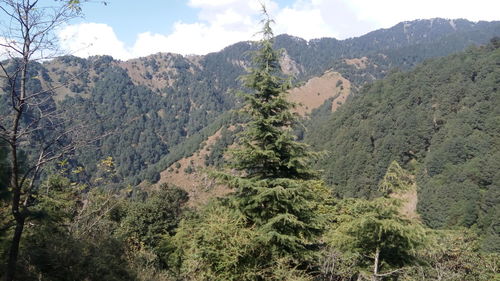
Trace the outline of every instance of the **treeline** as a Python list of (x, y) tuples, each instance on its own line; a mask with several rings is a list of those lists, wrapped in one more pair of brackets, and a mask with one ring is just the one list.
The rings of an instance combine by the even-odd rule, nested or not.
[[(274, 43), (276, 48), (282, 48), (304, 70), (295, 77), (297, 81), (320, 74), (331, 68), (345, 76), (358, 87), (367, 83), (384, 77), (394, 69), (409, 69), (428, 58), (447, 55), (467, 47), (473, 42), (477, 44), (483, 43), (499, 32), (500, 24), (496, 22), (489, 23), (485, 22), (474, 24), (464, 20), (457, 23), (457, 31), (453, 29), (448, 20), (436, 19), (432, 24), (427, 20), (412, 22), (410, 41), (402, 39), (402, 24), (387, 30), (377, 31), (361, 37), (342, 41), (326, 38), (315, 40), (309, 43), (304, 40), (286, 35), (277, 36)], [(211, 103), (215, 100), (228, 105), (220, 107), (209, 106), (211, 114), (210, 121), (216, 114), (222, 114), (214, 123), (197, 133), (189, 133), (189, 139), (183, 141), (171, 148), (157, 165), (150, 165), (134, 178), (145, 178), (152, 182), (158, 178), (158, 174), (172, 163), (195, 152), (192, 148), (201, 145), (208, 132), (216, 132), (215, 123), (220, 127), (238, 123), (238, 115), (225, 115), (228, 107), (240, 106), (233, 93), (242, 88), (238, 79), (244, 72), (244, 67), (250, 64), (249, 52), (255, 51), (257, 44), (250, 42), (241, 42), (228, 47), (219, 52), (209, 54), (200, 60), (201, 68), (195, 73), (194, 78), (181, 78), (186, 87), (184, 96), (194, 91), (194, 97), (189, 98), (199, 104)], [(359, 57), (368, 56), (367, 68), (359, 69), (345, 63), (344, 58)], [(200, 129), (204, 122), (192, 117), (186, 127)], [(174, 95), (180, 88), (173, 86), (167, 90), (168, 95)], [(211, 152), (209, 163), (213, 162), (212, 158), (220, 157)], [(380, 38), (397, 38), (386, 41)], [(226, 116), (230, 116), (236, 120), (229, 120)], [(379, 45), (372, 47), (375, 41)], [(189, 64), (185, 60), (182, 65)]]
[[(394, 68), (409, 69), (429, 58), (443, 56), (463, 50), (472, 44), (486, 44), (490, 38), (500, 35), (500, 22), (481, 22), (475, 23), (465, 20), (449, 20), (437, 18), (429, 20), (418, 20), (400, 23), (388, 29), (374, 31), (360, 37), (343, 40), (337, 40), (333, 38), (324, 38), (308, 41), (298, 38), (285, 35), (276, 36), (276, 47), (286, 49), (291, 58), (304, 69), (299, 75), (300, 80), (321, 75), (327, 70), (332, 68), (340, 73), (350, 81), (357, 83), (359, 78), (351, 80), (351, 72), (343, 72), (344, 68), (338, 68), (345, 58), (360, 58), (365, 56), (369, 57), (374, 65), (381, 68), (377, 71), (367, 71), (376, 78), (384, 77), (387, 71)], [(370, 82), (373, 79), (368, 77)]]

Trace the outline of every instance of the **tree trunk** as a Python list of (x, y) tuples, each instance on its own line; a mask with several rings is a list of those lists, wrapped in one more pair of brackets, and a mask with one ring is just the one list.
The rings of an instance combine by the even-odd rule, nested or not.
[[(1, 44), (9, 50), (7, 53), (9, 58), (17, 62), (19, 54), (21, 59), (14, 70), (7, 70), (6, 65), (0, 62), (2, 77), (10, 87), (10, 96), (12, 108), (12, 126), (5, 124), (2, 117), (2, 138), (6, 139), (11, 149), (11, 182), (9, 187), (12, 193), (11, 210), (15, 223), (15, 228), (9, 250), (5, 272), (0, 273), (2, 280), (13, 281), (16, 270), (20, 244), (26, 220), (29, 216), (29, 208), (33, 200), (32, 195), (38, 191), (34, 187), (42, 164), (55, 159), (44, 155), (44, 151), (58, 140), (48, 141), (36, 141), (31, 144), (30, 139), (34, 131), (44, 129), (44, 124), (41, 120), (51, 115), (52, 110), (43, 110), (43, 102), (37, 101), (36, 97), (46, 91), (36, 93), (28, 92), (28, 70), (34, 60), (33, 55), (43, 57), (44, 50), (50, 51), (54, 42), (51, 35), (61, 23), (65, 22), (78, 15), (80, 4), (75, 1), (63, 1), (60, 6), (45, 10), (39, 0), (0, 0), (1, 6), (0, 13), (5, 14), (7, 21), (7, 25), (2, 25), (2, 31), (0, 35), (6, 35), (7, 44)], [(40, 159), (31, 167), (22, 166), (18, 157), (18, 153), (27, 140), (32, 147), (41, 147)], [(36, 121), (29, 125), (22, 124), (21, 119), (30, 105), (39, 110), (41, 114)], [(10, 51), (16, 55), (11, 57)], [(10, 118), (7, 118), (5, 122), (10, 122)]]
[[(14, 105), (16, 113), (15, 117), (13, 121), (12, 134), (10, 141), (12, 160), (11, 158), (12, 172), (11, 178), (12, 196), (12, 213), (16, 222), (16, 226), (10, 248), (6, 271), (5, 278), (6, 281), (13, 281), (16, 269), (20, 242), (24, 228), (25, 218), (26, 218), (24, 210), (21, 210), (22, 181), (20, 181), (21, 176), (20, 165), (17, 153), (18, 151), (18, 145), (19, 129), (22, 116), (24, 113), (26, 102), (26, 86), (30, 47), (29, 33), (29, 29), (25, 29), (24, 47), (23, 68), (22, 70), (20, 92), (18, 98), (17, 104)], [(16, 87), (13, 87), (11, 91), (13, 91), (12, 96), (15, 96)], [(26, 15), (26, 22), (28, 19)]]
[(24, 216), (20, 216), (19, 219), (16, 219), (16, 227), (14, 232), (14, 236), (13, 236), (9, 254), (7, 266), (4, 281), (13, 281), (16, 269), (20, 242), (24, 227), (25, 220)]
[(378, 275), (379, 261), (380, 249), (378, 246), (376, 249), (374, 263), (373, 273), (372, 277), (372, 281), (378, 281)]

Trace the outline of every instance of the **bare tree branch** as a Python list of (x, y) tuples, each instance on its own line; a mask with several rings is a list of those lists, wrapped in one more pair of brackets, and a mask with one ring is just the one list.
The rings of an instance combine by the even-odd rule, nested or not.
[[(79, 14), (77, 10), (71, 8), (69, 2), (63, 1), (55, 7), (44, 7), (40, 5), (43, 1), (35, 0), (0, 0), (0, 11), (9, 21), (6, 26), (0, 26), (1, 36), (6, 39), (0, 42), (0, 46), (6, 50), (7, 60), (0, 62), (1, 77), (3, 81), (0, 86), (5, 88), (10, 100), (9, 112), (1, 113), (5, 116), (0, 117), (0, 139), (4, 140), (9, 146), (9, 153), (11, 174), (10, 189), (12, 193), (10, 204), (13, 221), (15, 228), (8, 255), (6, 270), (4, 277), (6, 281), (14, 280), (18, 251), (25, 223), (29, 216), (29, 208), (36, 203), (35, 199), (39, 188), (39, 179), (45, 165), (65, 155), (73, 153), (77, 148), (93, 142), (97, 137), (83, 135), (80, 131), (84, 126), (78, 125), (67, 127), (64, 109), (58, 109), (53, 99), (54, 91), (65, 85), (59, 85), (34, 92), (29, 87), (30, 71), (34, 62), (39, 59), (43, 59), (57, 51), (55, 42), (56, 36), (53, 29)], [(26, 171), (20, 167), (24, 166), (19, 157), (21, 150), (28, 153), (28, 163)], [(44, 130), (51, 130), (45, 134)]]
[(405, 270), (405, 268), (398, 268), (400, 269), (396, 269), (389, 272), (383, 273), (378, 273), (374, 275), (378, 277), (383, 277), (392, 275)]

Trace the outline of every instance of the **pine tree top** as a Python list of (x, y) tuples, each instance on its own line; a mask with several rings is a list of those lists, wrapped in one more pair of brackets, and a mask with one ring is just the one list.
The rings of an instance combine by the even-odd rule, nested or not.
[(273, 42), (273, 35), (271, 27), (272, 22), (264, 8), (265, 19), (263, 21), (262, 39), (259, 43), (260, 47), (253, 55), (253, 66), (243, 78), (246, 87), (250, 89), (251, 93), (244, 94), (246, 105), (242, 110), (250, 116), (250, 121), (246, 126), (246, 130), (240, 135), (238, 148), (231, 151), (233, 161), (232, 167), (245, 173), (247, 177), (264, 179), (271, 178), (308, 179), (314, 178), (316, 173), (310, 168), (310, 164), (317, 154), (309, 151), (307, 145), (295, 141), (295, 137), (292, 133), (292, 127), (297, 124), (297, 116), (291, 112), (295, 105), (287, 99), (289, 83), (282, 75), (279, 59), (281, 55), (279, 51), (274, 49)]

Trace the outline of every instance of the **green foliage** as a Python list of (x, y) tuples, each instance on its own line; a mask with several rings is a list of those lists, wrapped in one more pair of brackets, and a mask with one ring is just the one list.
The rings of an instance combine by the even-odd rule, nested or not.
[(181, 265), (179, 274), (184, 278), (190, 280), (255, 280), (257, 265), (248, 266), (254, 259), (252, 252), (257, 250), (253, 241), (256, 236), (255, 230), (247, 227), (247, 222), (245, 216), (238, 211), (221, 205), (214, 204), (208, 206), (194, 219), (182, 222), (174, 239), (178, 246), (178, 251), (182, 251), (180, 258)]
[(254, 55), (254, 65), (244, 80), (246, 86), (254, 92), (244, 95), (245, 105), (242, 110), (249, 115), (249, 122), (245, 124), (243, 132), (239, 134), (236, 149), (230, 151), (231, 165), (239, 174), (214, 172), (215, 176), (231, 187), (236, 189), (235, 193), (225, 200), (214, 203), (201, 211), (200, 215), (184, 222), (173, 240), (177, 250), (168, 256), (170, 263), (178, 264), (179, 274), (190, 280), (311, 280), (305, 268), (313, 262), (314, 253), (313, 249), (322, 230), (322, 221), (316, 213), (319, 200), (313, 190), (322, 183), (311, 180), (316, 175), (310, 168), (311, 158), (317, 154), (307, 152), (307, 146), (294, 140), (291, 128), (295, 121), (295, 116), (289, 111), (294, 105), (285, 99), (286, 82), (280, 77), (279, 53), (273, 49), (270, 21), (268, 17), (264, 20), (263, 39), (260, 43), (260, 49)]
[[(161, 57), (168, 66), (172, 68), (172, 75), (166, 78), (173, 81), (171, 85), (163, 89), (153, 89), (140, 85), (135, 85), (132, 79), (125, 69), (118, 67), (116, 62), (109, 56), (91, 58), (84, 60), (73, 57), (62, 57), (55, 60), (64, 67), (78, 68), (82, 73), (95, 73), (92, 83), (87, 83), (88, 77), (79, 77), (74, 82), (81, 86), (84, 92), (65, 97), (60, 104), (64, 107), (75, 108), (71, 113), (73, 120), (86, 120), (85, 122), (93, 125), (91, 129), (98, 135), (103, 136), (94, 144), (97, 149), (81, 148), (72, 165), (86, 167), (87, 177), (96, 176), (97, 167), (96, 162), (110, 155), (115, 161), (117, 176), (134, 185), (145, 179), (155, 183), (159, 178), (160, 166), (165, 166), (162, 162), (170, 162), (172, 158), (181, 158), (192, 152), (193, 142), (197, 146), (201, 141), (200, 132), (232, 107), (234, 98), (226, 93), (229, 88), (238, 88), (236, 79), (220, 79), (225, 73), (225, 68), (216, 67), (212, 60), (204, 60), (198, 65), (179, 55), (170, 54)], [(153, 57), (145, 61), (145, 67), (153, 69), (159, 65)], [(213, 81), (204, 76), (209, 73)], [(239, 70), (230, 73), (243, 73)], [(185, 141), (184, 145), (177, 147)]]
[[(17, 278), (23, 280), (72, 280), (134, 280), (134, 274), (125, 266), (125, 249), (123, 244), (111, 235), (109, 223), (107, 229), (103, 229), (104, 221), (95, 212), (99, 210), (94, 209), (86, 215), (97, 215), (89, 219), (89, 225), (82, 220), (81, 191), (81, 186), (72, 183), (66, 178), (58, 174), (53, 174), (41, 186), (42, 191), (36, 198), (38, 203), (31, 213), (28, 227), (21, 244)], [(90, 195), (86, 198), (87, 202), (86, 208), (91, 208), (93, 199)]]
[(55, 174), (48, 177), (48, 178), (41, 186), (41, 192), (37, 196), (36, 200), (40, 201), (32, 211), (32, 216), (36, 219), (43, 219), (45, 223), (50, 223), (54, 225), (63, 225), (69, 223), (77, 210), (77, 203), (80, 198), (79, 197), (84, 187), (71, 182), (63, 176), (58, 174)]
[(396, 161), (392, 161), (387, 169), (386, 173), (382, 179), (379, 184), (379, 190), (385, 194), (389, 194), (395, 192), (403, 192), (408, 190), (414, 183), (414, 179), (411, 174), (404, 170)]
[[(334, 148), (330, 158), (322, 163), (327, 172), (326, 178), (338, 196), (373, 197), (404, 189), (415, 181), (398, 163), (407, 168), (415, 163), (422, 216), (426, 223), (435, 227), (459, 225), (476, 227), (485, 234), (480, 238), (454, 233), (443, 235), (434, 245), (425, 239), (426, 230), (418, 223), (401, 217), (396, 199), (382, 198), (371, 201), (349, 199), (337, 202), (332, 199), (312, 168), (316, 154), (309, 152), (306, 145), (297, 142), (292, 129), (296, 121), (285, 93), (290, 84), (279, 71), (282, 55), (274, 47), (286, 47), (286, 55), (300, 66), (299, 79), (321, 74), (332, 66), (357, 85), (385, 76), (393, 66), (408, 69), (427, 57), (444, 55), (464, 47), (471, 42), (482, 42), (498, 29), (498, 23), (471, 24), (465, 21), (456, 21), (458, 31), (452, 34), (448, 21), (435, 20), (433, 32), (428, 29), (428, 21), (413, 22), (409, 38), (400, 26), (344, 41), (326, 38), (308, 42), (285, 35), (272, 39), (271, 21), (266, 19), (261, 44), (239, 43), (195, 61), (178, 55), (166, 55), (171, 71), (160, 73), (160, 58), (141, 59), (147, 69), (142, 77), (153, 80), (162, 76), (173, 82), (163, 89), (151, 89), (134, 83), (127, 71), (109, 56), (81, 59), (69, 56), (56, 59), (63, 69), (46, 69), (44, 65), (32, 63), (28, 88), (36, 93), (46, 83), (53, 83), (50, 75), (57, 73), (60, 82), (67, 82), (72, 93), (62, 101), (48, 100), (47, 107), (72, 108), (71, 118), (96, 126), (84, 133), (102, 135), (92, 148), (79, 149), (72, 159), (61, 162), (58, 168), (66, 170), (56, 175), (45, 174), (46, 181), (31, 199), (38, 204), (31, 212), (21, 249), (18, 280), (169, 280), (168, 274), (177, 280), (311, 280), (311, 272), (321, 267), (325, 280), (351, 280), (362, 275), (373, 266), (373, 257), (379, 256), (381, 273), (406, 267), (397, 278), (408, 280), (436, 279), (451, 280), (498, 280), (498, 255), (479, 253), (479, 248), (499, 251), (499, 202), (498, 94), (498, 40), (488, 47), (425, 64), (409, 74), (392, 74), (388, 80), (367, 87), (320, 127), (312, 139), (319, 147)], [(157, 192), (141, 193), (137, 188), (118, 191), (123, 179), (135, 184), (143, 180), (156, 181), (161, 171), (179, 159), (195, 152), (204, 140), (225, 125), (239, 123), (240, 117), (228, 112), (238, 104), (227, 90), (241, 88), (237, 79), (247, 65), (253, 65), (243, 84), (253, 92), (243, 96), (249, 121), (239, 136), (239, 148), (233, 151), (231, 161), (236, 173), (217, 175), (237, 191), (228, 198), (203, 208), (178, 225), (188, 196), (184, 191), (163, 186)], [(208, 164), (222, 165), (224, 148), (233, 142), (233, 133), (225, 129), (206, 160)], [(5, 237), (12, 232), (5, 207), (0, 200), (0, 249), (6, 249)], [(0, 143), (0, 197), (4, 196), (9, 175), (5, 149)], [(343, 58), (366, 56), (370, 62), (363, 71), (346, 64)], [(52, 126), (33, 134), (33, 140), (47, 139), (56, 129)], [(7, 89), (0, 90), (0, 113), (8, 110)], [(314, 113), (322, 120), (329, 114), (331, 102)], [(26, 125), (36, 119), (36, 110), (29, 111), (22, 121)], [(79, 68), (83, 74), (75, 81), (65, 70)], [(322, 264), (317, 264), (318, 249), (326, 242)], [(252, 64), (244, 53), (257, 47)], [(422, 244), (437, 246), (428, 251), (417, 251)], [(330, 223), (330, 230), (321, 238), (326, 218)], [(75, 180), (88, 181), (92, 188), (74, 184)], [(27, 159), (33, 154), (29, 146), (25, 152)], [(81, 1), (68, 1), (78, 8)]]
[(36, 232), (27, 234), (26, 241), (22, 243), (21, 254), (21, 266), (24, 270), (19, 275), (19, 280), (45, 280), (49, 281), (64, 280), (96, 280), (135, 280), (134, 275), (126, 266), (125, 254), (125, 250), (122, 243), (104, 233), (92, 240), (88, 239), (76, 238), (60, 230), (56, 230), (49, 227), (43, 226), (38, 228)]
[(420, 222), (407, 218), (402, 212), (403, 200), (389, 197), (393, 193), (406, 192), (413, 183), (412, 176), (394, 161), (389, 166), (379, 187), (384, 188), (385, 196), (370, 201), (361, 199), (325, 200), (322, 207), (325, 218), (329, 221), (328, 230), (322, 238), (326, 245), (323, 247), (320, 268), (320, 280), (351, 280), (355, 277), (359, 280), (390, 280), (400, 272), (404, 271), (420, 262), (417, 250), (426, 248), (429, 242), (427, 230)]
[(428, 280), (442, 280), (446, 281), (459, 280), (484, 281), (495, 280), (499, 280), (500, 276), (500, 255), (497, 253), (485, 253), (480, 251), (480, 241), (477, 236), (470, 230), (464, 229), (454, 230), (438, 231), (433, 234), (433, 240), (425, 250), (419, 251), (419, 256), (423, 263), (415, 266), (402, 274), (400, 279), (405, 281)]
[(233, 131), (224, 126), (221, 130), (221, 135), (211, 147), (210, 145), (210, 152), (207, 156), (205, 160), (205, 166), (221, 167), (225, 163), (224, 154), (226, 150), (229, 145), (233, 144), (235, 139), (235, 134), (239, 131), (241, 131), (241, 127), (237, 128)]
[(376, 267), (380, 275), (405, 266), (412, 265), (416, 262), (416, 249), (425, 243), (426, 229), (419, 223), (405, 218), (401, 215), (399, 210), (401, 202), (397, 199), (379, 198), (371, 201), (360, 199), (346, 199), (338, 202), (334, 209), (334, 215), (335, 221), (325, 238), (326, 243), (332, 248), (340, 251), (348, 257), (355, 259), (355, 267), (360, 275), (366, 275)]
[(238, 210), (217, 202), (213, 202), (200, 211), (194, 218), (182, 222), (173, 240), (176, 245), (177, 252), (169, 257), (171, 263), (177, 263), (179, 267), (178, 272), (173, 273), (185, 280), (240, 280), (244, 281), (267, 280), (311, 280), (304, 272), (290, 266), (291, 262), (285, 258), (266, 260), (269, 250), (262, 246), (260, 241), (262, 233), (256, 227), (249, 227), (249, 222), (245, 215)]
[(296, 122), (296, 116), (290, 111), (295, 105), (286, 99), (286, 92), (289, 88), (289, 84), (280, 76), (279, 53), (273, 49), (272, 38), (272, 32), (269, 28), (269, 22), (265, 22), (266, 26), (263, 32), (264, 39), (260, 42), (261, 48), (253, 55), (254, 66), (243, 78), (246, 87), (253, 90), (253, 93), (244, 95), (246, 105), (242, 110), (250, 116), (250, 121), (246, 124), (245, 129), (239, 136), (237, 149), (231, 151), (231, 157), (236, 160), (230, 165), (238, 170), (244, 170), (249, 178), (288, 178), (305, 179), (314, 177), (315, 173), (308, 166), (315, 154), (307, 151), (307, 145), (295, 141), (291, 129)]
[(294, 140), (291, 128), (296, 123), (296, 118), (290, 111), (294, 105), (285, 98), (288, 85), (280, 75), (279, 54), (273, 47), (272, 32), (270, 28), (271, 21), (266, 15), (263, 25), (263, 38), (260, 42), (260, 49), (253, 54), (253, 66), (244, 78), (245, 86), (254, 92), (243, 95), (246, 104), (241, 110), (249, 115), (250, 121), (244, 125), (244, 131), (238, 135), (237, 148), (230, 151), (231, 167), (241, 173), (237, 175), (229, 174), (221, 174), (217, 176), (236, 191), (232, 199), (234, 206), (246, 216), (249, 225), (257, 229), (260, 247), (267, 250), (260, 258), (267, 262), (274, 262), (282, 258), (288, 258), (300, 266), (312, 257), (311, 247), (316, 243), (315, 239), (321, 231), (321, 223), (315, 212), (315, 196), (311, 189), (316, 182), (310, 180), (316, 175), (309, 165), (316, 154), (308, 151), (307, 146)]
[[(18, 275), (19, 280), (150, 280), (169, 280), (167, 258), (174, 247), (172, 243), (166, 243), (175, 232), (188, 196), (185, 191), (163, 185), (156, 191), (145, 193), (145, 198), (136, 195), (135, 199), (130, 198), (131, 190), (125, 190), (120, 194), (96, 188), (82, 194), (85, 187), (70, 181), (62, 175), (64, 170), (60, 173), (50, 175), (40, 188), (44, 190), (35, 199), (39, 202), (29, 218), (28, 227), (21, 245)], [(102, 164), (113, 162), (106, 159)], [(9, 236), (12, 229), (6, 229)], [(114, 165), (106, 165), (109, 169)]]
[(157, 191), (152, 192), (148, 197), (141, 201), (130, 204), (127, 209), (125, 217), (121, 220), (120, 235), (132, 245), (137, 248), (145, 247), (151, 249), (155, 249), (158, 245), (159, 241), (165, 236), (173, 235), (181, 216), (182, 209), (188, 199), (187, 192), (181, 189), (167, 186), (166, 184), (162, 184)]
[(497, 192), (499, 184), (496, 171), (500, 170), (498, 137), (499, 125), (498, 119), (500, 104), (498, 89), (499, 70), (495, 62), (500, 59), (500, 50), (491, 44), (480, 48), (470, 48), (466, 52), (427, 62), (408, 73), (394, 73), (386, 79), (367, 86), (327, 120), (312, 128), (308, 140), (320, 149), (329, 149), (331, 157), (320, 162), (319, 166), (325, 170), (325, 179), (328, 184), (335, 186), (334, 191), (339, 197), (361, 197), (370, 198), (380, 195), (379, 185), (391, 161), (395, 160), (406, 168), (412, 165), (416, 170), (416, 181), (419, 199), (418, 209), (425, 223), (431, 227), (468, 226), (477, 226), (490, 242), (486, 241), (485, 246), (491, 247), (499, 234), (494, 226), (497, 222), (499, 197)]

